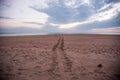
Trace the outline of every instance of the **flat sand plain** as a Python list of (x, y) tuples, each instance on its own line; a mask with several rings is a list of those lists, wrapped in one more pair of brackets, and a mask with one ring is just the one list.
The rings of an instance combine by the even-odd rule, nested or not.
[(53, 35), (33, 36), (12, 36), (0, 37), (0, 80), (51, 80), (120, 80), (120, 35), (96, 35), (74, 34), (69, 35)]

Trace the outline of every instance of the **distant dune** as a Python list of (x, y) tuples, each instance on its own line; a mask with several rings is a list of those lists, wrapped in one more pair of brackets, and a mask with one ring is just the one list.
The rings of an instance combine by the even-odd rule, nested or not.
[(63, 35), (48, 35), (20, 36), (1, 36), (0, 39), (0, 80), (119, 80), (120, 78), (120, 35), (92, 35), (86, 34), (88, 35), (82, 34), (65, 34)]

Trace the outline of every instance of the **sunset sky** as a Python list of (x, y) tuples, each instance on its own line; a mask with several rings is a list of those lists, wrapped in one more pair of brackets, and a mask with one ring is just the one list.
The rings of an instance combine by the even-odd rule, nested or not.
[(0, 0), (0, 34), (34, 34), (38, 33), (41, 34), (45, 34), (68, 33), (84, 33), (111, 34), (120, 34), (120, 0)]

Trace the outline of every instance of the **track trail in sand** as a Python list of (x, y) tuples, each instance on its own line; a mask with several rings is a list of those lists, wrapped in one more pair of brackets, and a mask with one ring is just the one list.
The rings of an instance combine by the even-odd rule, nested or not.
[(54, 45), (52, 49), (53, 54), (52, 57), (53, 62), (51, 66), (52, 67), (51, 70), (50, 69), (52, 79), (50, 80), (79, 80), (79, 79), (76, 75), (72, 68), (73, 65), (72, 62), (67, 55), (64, 50), (64, 37), (61, 35), (59, 35), (59, 38), (57, 44)]

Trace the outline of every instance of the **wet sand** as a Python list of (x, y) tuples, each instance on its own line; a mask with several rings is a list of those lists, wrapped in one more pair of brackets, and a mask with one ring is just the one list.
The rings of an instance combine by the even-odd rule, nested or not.
[(7, 36), (3, 37), (2, 35), (0, 38), (0, 75), (1, 79), (6, 80), (119, 80), (120, 76), (120, 48), (120, 35), (95, 35), (75, 34), (71, 34), (67, 35), (56, 35), (26, 36), (10, 36), (12, 37)]

